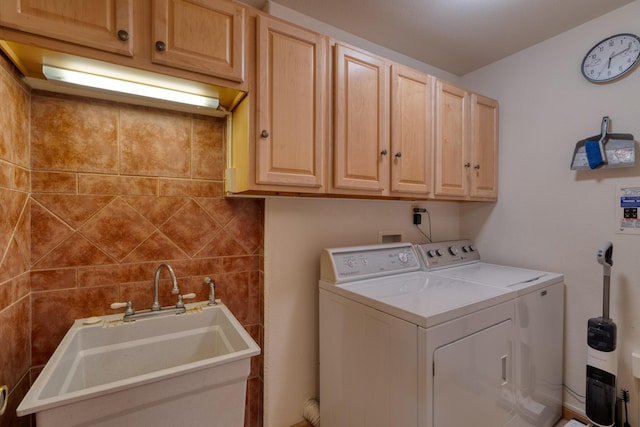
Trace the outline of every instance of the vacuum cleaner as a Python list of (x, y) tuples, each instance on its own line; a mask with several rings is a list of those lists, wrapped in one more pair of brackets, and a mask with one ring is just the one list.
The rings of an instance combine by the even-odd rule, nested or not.
[(588, 319), (586, 382), (586, 415), (595, 426), (610, 427), (615, 425), (616, 399), (617, 354), (616, 347), (617, 326), (609, 316), (610, 279), (611, 271), (613, 246), (611, 242), (605, 242), (598, 250), (596, 258), (599, 264), (603, 265), (603, 312), (602, 317)]

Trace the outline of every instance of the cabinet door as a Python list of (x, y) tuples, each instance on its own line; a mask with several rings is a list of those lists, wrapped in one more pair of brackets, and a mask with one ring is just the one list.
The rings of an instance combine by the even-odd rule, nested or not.
[(463, 197), (468, 195), (469, 179), (468, 175), (470, 167), (468, 150), (469, 146), (469, 131), (468, 120), (470, 96), (465, 90), (438, 80), (436, 87), (436, 130), (435, 153), (435, 195)]
[(498, 105), (497, 101), (472, 93), (471, 100), (472, 132), (471, 145), (471, 169), (470, 196), (474, 198), (496, 198), (498, 190), (497, 186), (498, 170), (497, 164), (498, 142)]
[(380, 194), (388, 189), (390, 148), (389, 143), (389, 64), (382, 59), (336, 43), (335, 70), (334, 171), (334, 184), (337, 189), (372, 190)]
[(173, 67), (202, 73), (240, 82), (244, 81), (244, 7), (236, 3), (222, 0), (153, 0), (152, 36), (153, 34), (152, 58), (153, 62)]
[(432, 78), (427, 75), (397, 64), (392, 64), (391, 106), (391, 191), (401, 193), (415, 193), (427, 195), (430, 191), (431, 182), (432, 146), (433, 133), (432, 124)]
[(131, 56), (133, 37), (132, 4), (133, 0), (1, 0), (0, 5), (0, 24), (15, 29), (106, 51)]
[(257, 100), (256, 181), (260, 184), (292, 185), (319, 189), (324, 186), (327, 115), (327, 76), (328, 50), (326, 37), (260, 14), (257, 19), (257, 55), (258, 59), (257, 74)]

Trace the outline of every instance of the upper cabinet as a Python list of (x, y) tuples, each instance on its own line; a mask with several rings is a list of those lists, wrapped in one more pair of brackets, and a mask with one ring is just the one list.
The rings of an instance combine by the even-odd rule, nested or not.
[(497, 102), (442, 81), (436, 83), (436, 107), (435, 120), (436, 126), (435, 149), (435, 198), (443, 198), (481, 200), (495, 200), (497, 196), (497, 160), (498, 138), (498, 106)]
[(153, 35), (152, 50), (152, 62), (206, 74), (211, 74), (228, 79), (241, 82), (244, 78), (244, 18), (245, 8), (233, 2), (204, 0), (153, 0), (153, 10), (152, 31)]
[(257, 19), (257, 120), (256, 153), (257, 161), (256, 183), (261, 184), (273, 184), (300, 187), (300, 191), (322, 192), (325, 186), (326, 168), (325, 161), (327, 144), (328, 70), (328, 42), (326, 37), (273, 18), (260, 15)]
[(427, 75), (397, 64), (392, 64), (391, 93), (391, 194), (403, 194), (426, 195), (431, 192), (431, 184), (433, 157), (432, 152), (434, 131), (432, 111), (433, 77)]
[[(27, 77), (39, 76), (38, 63), (56, 57), (56, 62), (74, 65), (85, 62), (86, 58), (194, 81), (215, 85), (223, 106), (231, 109), (241, 97), (237, 98), (238, 91), (248, 90), (245, 66), (245, 32), (247, 7), (229, 0), (1, 0), (0, 5), (0, 39), (4, 41), (3, 47), (14, 51), (8, 56), (20, 58), (17, 65)], [(222, 103), (227, 98), (232, 100), (228, 103)]]
[(44, 36), (98, 49), (105, 51), (129, 56), (133, 54), (133, 0), (3, 0), (0, 4), (0, 25), (26, 32)]
[(364, 52), (338, 43), (335, 47), (334, 158), (334, 185), (333, 192), (341, 194), (366, 194), (380, 196), (426, 198), (431, 187), (432, 107), (432, 80), (429, 76)]
[(256, 90), (243, 101), (240, 109), (234, 110), (233, 123), (233, 141), (227, 173), (226, 190), (232, 192), (264, 192), (322, 193), (326, 192), (328, 136), (328, 38), (319, 34), (271, 17), (258, 15), (256, 19)]
[(336, 192), (348, 193), (363, 190), (365, 194), (384, 195), (388, 190), (390, 146), (389, 141), (389, 110), (390, 106), (389, 81), (390, 64), (383, 59), (338, 43), (335, 47), (335, 60), (334, 64), (335, 76), (334, 123), (334, 185)]
[(477, 94), (471, 94), (471, 118), (472, 122), (471, 135), (471, 151), (470, 155), (472, 171), (470, 185), (470, 198), (485, 199), (496, 200), (498, 193), (498, 123), (499, 109), (497, 101)]

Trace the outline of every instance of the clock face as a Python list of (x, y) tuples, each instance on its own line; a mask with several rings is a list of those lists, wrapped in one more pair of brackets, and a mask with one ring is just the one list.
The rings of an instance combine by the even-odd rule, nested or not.
[(625, 33), (612, 36), (603, 40), (597, 44), (587, 53), (582, 62), (582, 73), (586, 79), (592, 82), (607, 82), (618, 78), (631, 70), (636, 64), (640, 56), (640, 38), (633, 34), (629, 34)]

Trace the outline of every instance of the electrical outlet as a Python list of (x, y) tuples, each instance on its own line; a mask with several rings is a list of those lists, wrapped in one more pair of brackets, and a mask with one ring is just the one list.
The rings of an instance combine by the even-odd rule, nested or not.
[(402, 242), (403, 240), (403, 235), (402, 233), (394, 232), (389, 232), (379, 231), (378, 234), (378, 243), (391, 243)]

